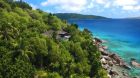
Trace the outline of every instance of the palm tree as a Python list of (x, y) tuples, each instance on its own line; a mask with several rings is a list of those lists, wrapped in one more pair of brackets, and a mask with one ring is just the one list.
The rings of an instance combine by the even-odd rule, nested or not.
[(19, 58), (26, 61), (31, 61), (31, 58), (34, 58), (34, 53), (33, 52), (28, 50), (28, 46), (24, 41), (27, 41), (22, 39), (22, 38), (20, 38), (20, 42), (17, 48), (15, 48), (15, 51), (13, 53), (13, 58), (16, 59), (14, 58)]
[(2, 34), (2, 39), (5, 40), (9, 40), (10, 38), (10, 33), (12, 32), (10, 32), (12, 28), (11, 23), (9, 23), (1, 22), (0, 31), (1, 36)]

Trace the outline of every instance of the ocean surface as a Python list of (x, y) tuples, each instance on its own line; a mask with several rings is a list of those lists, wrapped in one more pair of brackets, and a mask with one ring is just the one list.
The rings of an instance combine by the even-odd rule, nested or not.
[[(70, 23), (73, 23), (78, 24), (80, 29), (83, 30), (85, 28), (89, 29), (93, 34), (93, 36), (95, 36), (102, 39), (107, 41), (108, 42), (102, 45), (104, 45), (108, 46), (108, 50), (111, 52), (117, 53), (117, 54), (129, 64), (130, 64), (130, 59), (133, 58), (135, 58), (140, 64), (140, 19), (91, 19), (87, 20), (83, 19), (72, 19), (67, 21)], [(129, 71), (130, 75), (136, 76), (139, 76), (140, 78), (140, 69), (136, 68), (133, 67), (133, 68)]]

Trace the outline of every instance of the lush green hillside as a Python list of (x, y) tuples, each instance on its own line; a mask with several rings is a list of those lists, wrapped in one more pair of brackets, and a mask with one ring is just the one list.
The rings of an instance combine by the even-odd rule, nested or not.
[(20, 1), (13, 2), (13, 0), (0, 0), (0, 78), (54, 78), (90, 78), (88, 77), (95, 78), (107, 78), (106, 71), (101, 67), (100, 58), (100, 52), (98, 52), (97, 48), (93, 43), (92, 39), (92, 34), (86, 28), (82, 31), (78, 30), (78, 26), (74, 24), (70, 25), (65, 21), (62, 21), (55, 16), (51, 14), (42, 11), (38, 9), (39, 10), (32, 10), (32, 6), (31, 8), (27, 3)]
[(104, 17), (91, 15), (85, 15), (73, 13), (58, 13), (54, 15), (56, 15), (56, 16), (62, 19), (66, 19), (64, 20), (69, 19), (107, 19)]

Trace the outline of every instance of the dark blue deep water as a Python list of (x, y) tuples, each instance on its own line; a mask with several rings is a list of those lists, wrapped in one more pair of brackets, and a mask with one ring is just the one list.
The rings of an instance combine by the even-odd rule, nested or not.
[[(85, 28), (89, 29), (93, 34), (95, 36), (107, 41), (107, 43), (103, 44), (109, 47), (109, 51), (119, 54), (119, 56), (123, 58), (128, 64), (130, 63), (130, 59), (132, 58), (136, 58), (139, 63), (140, 63), (140, 19), (93, 19), (87, 20), (79, 19), (81, 20), (74, 19), (68, 20), (69, 23), (75, 23), (79, 25), (79, 27), (81, 30)], [(140, 77), (140, 69), (136, 68), (132, 68), (134, 69), (130, 70), (130, 74), (133, 75), (139, 75)]]

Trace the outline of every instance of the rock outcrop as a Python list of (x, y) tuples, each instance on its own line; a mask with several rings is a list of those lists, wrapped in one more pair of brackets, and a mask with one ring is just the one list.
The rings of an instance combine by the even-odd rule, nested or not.
[[(131, 67), (122, 60), (117, 54), (113, 53), (113, 54), (107, 51), (108, 47), (106, 46), (100, 45), (105, 42), (103, 41), (102, 40), (98, 38), (94, 38), (93, 41), (94, 43), (92, 44), (95, 44), (98, 48), (101, 53), (101, 60), (100, 60), (102, 64), (102, 66), (108, 73), (108, 77), (111, 78), (131, 78), (129, 77), (128, 77), (128, 73), (124, 72), (123, 69), (125, 70), (126, 69), (131, 69)], [(122, 69), (120, 70), (116, 68), (118, 68)]]
[(131, 60), (130, 64), (135, 67), (140, 68), (140, 63), (139, 63), (135, 60), (137, 59), (131, 58)]

